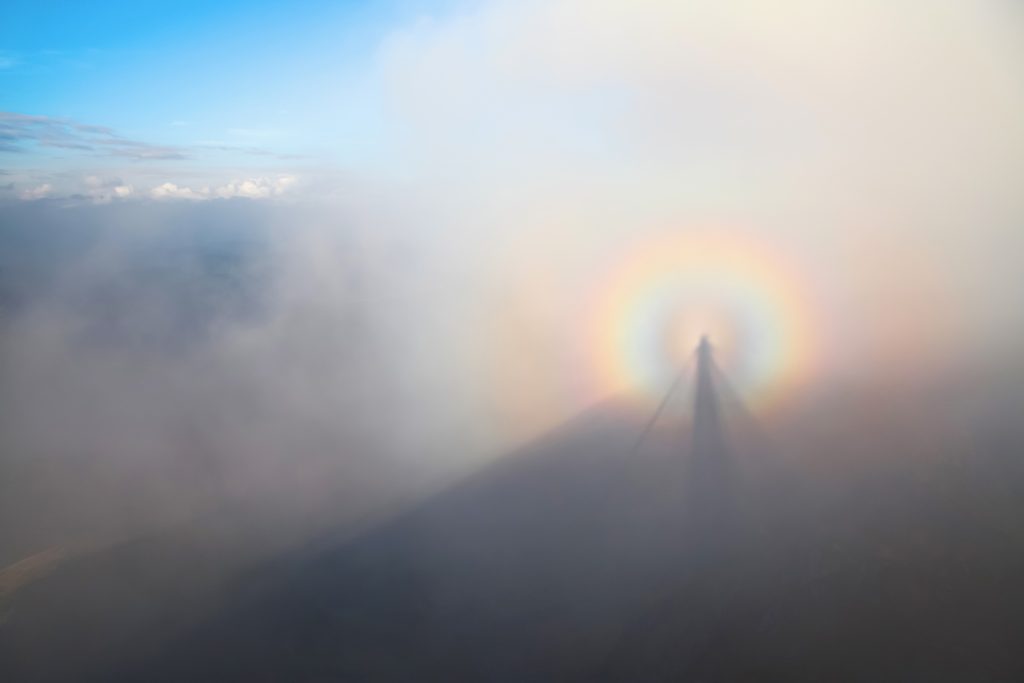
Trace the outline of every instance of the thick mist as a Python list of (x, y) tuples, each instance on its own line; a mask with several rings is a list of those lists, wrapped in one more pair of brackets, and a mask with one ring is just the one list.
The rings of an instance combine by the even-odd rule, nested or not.
[(350, 520), (391, 506), (490, 456), (512, 436), (487, 408), (485, 389), (467, 383), (474, 350), (460, 346), (459, 323), (467, 325), (468, 298), (408, 244), (372, 237), (353, 211), (228, 201), (204, 203), (130, 203), (99, 205), (39, 201), (5, 208), (0, 238), (3, 242), (2, 390), (3, 554), (6, 563), (53, 545), (103, 543), (210, 514), (223, 506), (258, 500), (274, 513), (306, 523)]
[[(497, 261), (522, 303), (549, 328), (587, 297), (623, 251), (673, 235), (708, 232), (769, 245), (786, 255), (813, 300), (822, 356), (818, 374), (850, 378), (882, 363), (890, 373), (928, 374), (963, 356), (1014, 352), (1024, 328), (1018, 275), (1023, 207), (1017, 189), (1024, 159), (1023, 18), (1011, 2), (942, 2), (923, 10), (912, 3), (841, 3), (787, 2), (760, 9), (730, 2), (487, 2), (449, 18), (412, 25), (385, 40), (379, 57), (386, 110), (399, 133), (394, 151), (430, 198), (451, 212), (447, 223), (467, 242)], [(543, 295), (529, 287), (543, 281)]]
[[(0, 671), (41, 671), (57, 680), (138, 668), (140, 680), (214, 662), (241, 680), (304, 671), (312, 681), (371, 670), (472, 680), (520, 680), (545, 670), (556, 680), (594, 680), (604, 662), (643, 666), (648, 651), (675, 652), (682, 672), (737, 664), (729, 647), (788, 669), (808, 641), (822, 677), (844, 656), (873, 673), (938, 670), (928, 648), (959, 657), (967, 680), (992, 656), (1015, 665), (1001, 594), (1019, 572), (1024, 389), (1024, 15), (1013, 2), (738, 2), (496, 0), (447, 4), (445, 11), (381, 28), (365, 56), (334, 71), (323, 56), (288, 107), (356, 142), (334, 161), (216, 143), (156, 146), (86, 121), (16, 113), (4, 116), (13, 164), (0, 191), (0, 649)], [(917, 670), (886, 660), (890, 640), (936, 626), (942, 638), (912, 642)], [(31, 153), (99, 152), (104, 145), (139, 156), (77, 169), (91, 159)], [(262, 160), (248, 170), (199, 158), (212, 149)], [(689, 478), (696, 451), (705, 451), (712, 475)], [(692, 375), (697, 340), (707, 335), (701, 380)], [(715, 538), (729, 533), (738, 555), (722, 560)], [(830, 648), (881, 641), (868, 657)], [(716, 651), (719, 630), (740, 635)], [(983, 645), (960, 647), (973, 628)]]

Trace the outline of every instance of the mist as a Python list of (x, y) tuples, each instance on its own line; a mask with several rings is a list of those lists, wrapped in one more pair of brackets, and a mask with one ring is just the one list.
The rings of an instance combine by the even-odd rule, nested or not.
[[(814, 680), (844, 669), (852, 681), (880, 675), (1012, 680), (1014, 619), (982, 583), (1012, 588), (1019, 567), (1024, 397), (1024, 15), (1014, 2), (734, 2), (494, 0), (409, 9), (357, 21), (366, 35), (310, 26), (267, 53), (230, 40), (188, 85), (164, 76), (178, 98), (152, 110), (139, 99), (118, 110), (117, 127), (79, 118), (78, 108), (0, 114), (0, 668), (33, 680), (563, 680), (758, 679)], [(45, 52), (7, 53), (0, 42), (0, 73)], [(232, 83), (232, 102), (221, 102), (205, 79)], [(263, 80), (257, 89), (235, 67), (244, 56)], [(834, 642), (859, 642), (864, 651), (836, 651)], [(123, 88), (150, 80), (125, 74)], [(806, 661), (791, 648), (809, 642)]]
[(259, 496), (293, 514), (307, 514), (326, 498), (353, 517), (399, 500), (413, 483), (420, 486), (488, 455), (508, 439), (472, 401), (455, 365), (459, 351), (451, 327), (461, 296), (438, 297), (445, 283), (430, 284), (429, 265), (417, 264), (402, 244), (371, 246), (354, 219), (295, 206), (269, 208), (231, 201), (225, 204), (69, 206), (45, 203), (19, 207), (4, 216), (5, 268), (3, 466), (8, 469), (4, 545), (9, 561), (52, 544), (127, 536), (156, 523), (180, 522), (242, 497)]

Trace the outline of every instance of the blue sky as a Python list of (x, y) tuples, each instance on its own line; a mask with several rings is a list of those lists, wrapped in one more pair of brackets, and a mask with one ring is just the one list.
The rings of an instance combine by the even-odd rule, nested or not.
[[(976, 178), (975, 169), (1003, 169), (1017, 162), (1022, 26), (1019, 7), (1008, 0), (919, 2), (789, 0), (781, 4), (725, 0), (376, 0), (55, 2), (6, 0), (0, 23), (0, 195), (31, 198), (96, 191), (97, 197), (146, 195), (164, 186), (211, 188), (255, 178), (369, 177), (371, 181), (446, 176), (460, 201), (468, 184), (530, 192), (556, 187), (550, 177), (593, 178), (637, 188), (638, 205), (676, 204), (682, 192), (702, 202), (745, 196), (777, 195), (778, 183), (802, 188), (808, 177), (832, 177), (833, 169), (918, 168), (899, 177), (924, 185), (939, 171)], [(825, 169), (804, 174), (807, 158)], [(970, 160), (948, 170), (943, 159)], [(895, 153), (910, 161), (890, 164)]]
[[(378, 133), (376, 105), (365, 76), (378, 43), (394, 26), (443, 10), (443, 3), (399, 0), (197, 2), (34, 2), (6, 2), (0, 27), (0, 111), (55, 119), (69, 124), (108, 127), (114, 135), (161, 148), (187, 148), (187, 161), (156, 153), (151, 161), (186, 161), (192, 168), (208, 166), (267, 168), (289, 163), (345, 165), (367, 161)], [(68, 170), (82, 163), (72, 147), (46, 148), (24, 141), (18, 151), (0, 155), (0, 168)], [(124, 165), (124, 157), (90, 160), (100, 170)], [(39, 122), (9, 121), (7, 125), (34, 126)], [(80, 136), (81, 130), (67, 129), (61, 135)]]

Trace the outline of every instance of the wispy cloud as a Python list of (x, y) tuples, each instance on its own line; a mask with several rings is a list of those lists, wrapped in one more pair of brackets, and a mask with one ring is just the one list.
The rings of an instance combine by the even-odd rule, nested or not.
[(124, 137), (108, 126), (81, 123), (71, 119), (0, 111), (0, 152), (17, 153), (30, 153), (38, 151), (42, 148), (80, 152), (93, 156), (122, 158), (134, 161), (168, 161), (193, 159), (207, 152), (221, 152), (286, 160), (301, 158), (291, 154), (282, 154), (258, 146), (215, 143), (202, 143), (186, 145), (174, 145), (158, 144)]
[(254, 156), (269, 157), (280, 160), (295, 160), (308, 158), (308, 155), (294, 154), (286, 154), (277, 152), (259, 147), (246, 145), (237, 145), (225, 144), (218, 142), (202, 142), (192, 146), (189, 148), (198, 151), (212, 151), (232, 153)]
[(90, 153), (97, 156), (116, 157), (139, 161), (154, 160), (185, 160), (193, 156), (187, 148), (176, 146), (154, 144), (124, 137), (108, 127), (80, 123), (70, 119), (8, 112), (0, 112), (0, 152), (25, 153), (44, 148), (71, 150)]

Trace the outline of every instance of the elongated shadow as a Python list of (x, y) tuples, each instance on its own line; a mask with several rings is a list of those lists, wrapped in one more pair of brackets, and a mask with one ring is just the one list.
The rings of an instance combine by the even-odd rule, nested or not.
[(735, 503), (734, 466), (723, 424), (719, 396), (715, 381), (716, 371), (710, 342), (705, 336), (696, 350), (696, 375), (692, 429), (683, 484), (683, 510), (688, 520), (686, 525), (694, 551), (706, 553), (720, 547), (732, 532), (735, 524)]

